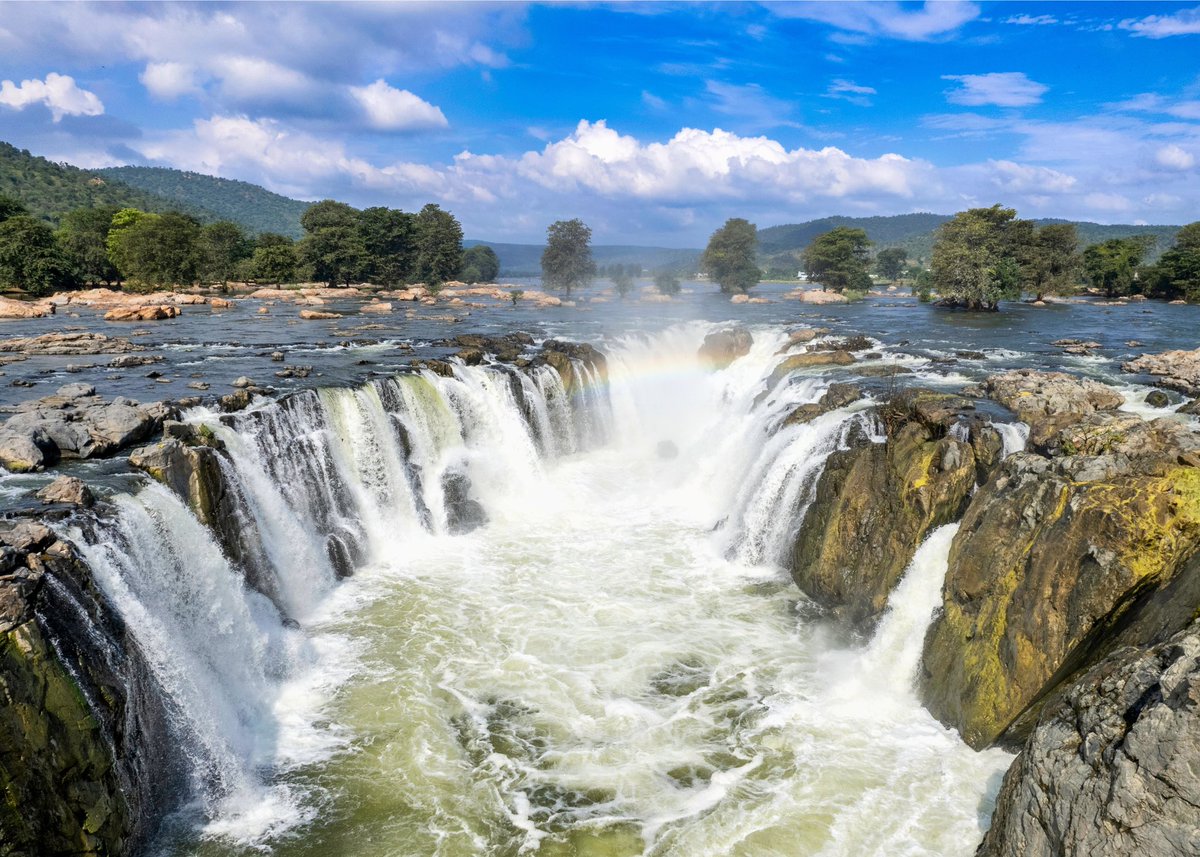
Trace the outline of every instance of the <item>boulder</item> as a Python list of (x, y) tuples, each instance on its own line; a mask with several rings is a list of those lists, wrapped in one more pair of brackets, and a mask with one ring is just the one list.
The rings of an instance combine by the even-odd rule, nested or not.
[(137, 345), (126, 339), (111, 337), (95, 333), (69, 332), (67, 333), (50, 333), (35, 337), (0, 340), (0, 353), (15, 353), (27, 355), (92, 355), (104, 353), (124, 353), (144, 350)]
[(67, 476), (61, 476), (38, 491), (36, 496), (45, 503), (52, 504), (68, 504), (89, 507), (94, 504), (95, 498), (89, 487), (81, 480), (75, 477)]
[(1145, 400), (1146, 404), (1155, 408), (1164, 408), (1170, 406), (1170, 399), (1166, 394), (1161, 391), (1152, 391), (1146, 395)]
[(153, 306), (127, 307), (120, 307), (107, 311), (104, 315), (104, 319), (108, 321), (147, 321), (167, 319), (177, 317), (180, 313), (179, 307), (175, 305), (155, 305)]
[(1023, 369), (990, 376), (981, 384), (983, 393), (1007, 407), (1022, 421), (1030, 425), (1030, 443), (1038, 447), (1059, 429), (1095, 411), (1116, 409), (1124, 403), (1124, 395), (1105, 384), (1059, 372), (1047, 372)]
[(469, 477), (463, 472), (458, 470), (447, 470), (442, 477), (442, 486), (444, 497), (448, 532), (453, 535), (468, 533), (487, 523), (488, 517), (482, 505), (470, 496), (471, 484)]
[(330, 320), (339, 319), (343, 317), (340, 313), (312, 310), (301, 310), (299, 314), (300, 318), (306, 320)]
[(360, 312), (367, 313), (384, 314), (391, 313), (393, 309), (392, 303), (388, 302), (371, 302), (363, 305), (360, 309)]
[(971, 435), (950, 431), (959, 422), (974, 424), (977, 435), (981, 425), (971, 416), (972, 403), (959, 397), (917, 388), (900, 393), (879, 410), (887, 440), (876, 444), (860, 432), (850, 437), (849, 448), (831, 453), (819, 478), (792, 550), (791, 574), (799, 587), (813, 600), (861, 630), (869, 628), (885, 608), (888, 597), (928, 531), (959, 518), (977, 481), (976, 457)]
[(786, 294), (785, 297), (799, 300), (804, 303), (817, 305), (841, 303), (847, 303), (848, 299), (845, 295), (835, 292), (830, 292), (817, 289), (798, 289)]
[(795, 371), (810, 368), (824, 366), (845, 366), (855, 363), (855, 358), (849, 353), (845, 351), (813, 351), (788, 356), (777, 364), (769, 376), (765, 384), (765, 391), (772, 390), (781, 381)]
[(54, 303), (16, 300), (0, 296), (0, 319), (18, 319), (41, 318), (54, 314), (55, 308)]
[(57, 461), (59, 456), (57, 447), (47, 433), (39, 428), (29, 431), (9, 431), (0, 426), (0, 465), (13, 472), (22, 473), (43, 470)]
[(975, 748), (1022, 741), (1043, 704), (1065, 680), (1120, 642), (1155, 643), (1186, 625), (1200, 606), (1200, 437), (1172, 419), (1143, 421), (1129, 414), (1095, 413), (1047, 442), (1054, 458), (1026, 452), (1012, 455), (972, 499), (952, 545), (941, 608), (925, 639), (921, 691), (928, 709)]
[(753, 344), (753, 338), (751, 333), (746, 327), (736, 326), (709, 333), (705, 338), (698, 352), (699, 358), (712, 369), (717, 370), (726, 368), (739, 357), (746, 356)]
[(1200, 395), (1200, 349), (1194, 350), (1173, 350), (1155, 354), (1145, 354), (1122, 365), (1122, 369), (1127, 372), (1156, 376), (1155, 384), (1176, 390), (1190, 396)]
[(826, 413), (848, 405), (862, 397), (862, 391), (856, 385), (843, 383), (833, 383), (817, 402), (801, 404), (794, 409), (781, 423), (781, 428), (789, 426), (807, 423)]
[(1189, 857), (1200, 853), (1200, 633), (1200, 622), (1193, 625), (1166, 641), (1150, 648), (1122, 648), (1078, 679), (1052, 705), (1048, 705), (1001, 785), (991, 825), (976, 857)]

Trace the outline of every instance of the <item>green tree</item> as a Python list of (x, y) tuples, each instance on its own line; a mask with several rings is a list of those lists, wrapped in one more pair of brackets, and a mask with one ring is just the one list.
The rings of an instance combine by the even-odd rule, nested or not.
[(634, 275), (640, 271), (636, 266), (619, 264), (611, 267), (609, 276), (618, 294), (622, 299), (632, 292), (634, 285)]
[(758, 242), (756, 226), (741, 218), (731, 218), (711, 236), (701, 259), (702, 270), (718, 283), (723, 293), (745, 293), (760, 281), (762, 273), (755, 262)]
[(314, 277), (332, 287), (349, 284), (361, 275), (367, 263), (367, 254), (359, 224), (359, 212), (347, 204), (331, 200), (324, 200), (309, 207), (301, 217), (301, 222), (306, 234), (301, 243), (301, 253), (305, 261), (311, 266)]
[(29, 213), (23, 203), (16, 199), (5, 195), (0, 195), (0, 222), (4, 221), (11, 218)]
[(247, 270), (248, 276), (256, 282), (278, 284), (295, 282), (298, 264), (295, 242), (285, 236), (273, 233), (265, 233), (258, 236)]
[(500, 262), (494, 250), (486, 245), (476, 245), (465, 250), (463, 256), (463, 268), (460, 278), (466, 282), (473, 283), (494, 283), (498, 279), (500, 268)]
[(945, 303), (973, 310), (997, 310), (1000, 300), (1018, 298), (1021, 273), (1020, 260), (1027, 253), (1031, 226), (1028, 221), (1016, 220), (1016, 210), (995, 205), (989, 208), (978, 208), (960, 212), (938, 228), (931, 261), (932, 284)]
[(198, 220), (187, 214), (167, 213), (160, 215), (147, 215), (139, 218), (130, 226), (110, 232), (110, 238), (117, 232), (117, 255), (121, 261), (118, 267), (126, 278), (145, 286), (175, 286), (191, 284), (197, 281), (203, 263), (202, 230)]
[(202, 263), (200, 267), (200, 274), (208, 281), (225, 284), (232, 278), (240, 263), (251, 256), (252, 245), (240, 226), (232, 221), (220, 221), (203, 227), (200, 239), (200, 250)]
[(1045, 295), (1070, 295), (1076, 291), (1081, 269), (1081, 258), (1078, 251), (1078, 238), (1075, 224), (1050, 224), (1037, 228), (1023, 260), (1022, 274), (1025, 290), (1033, 294), (1036, 300), (1041, 301)]
[(1145, 270), (1146, 293), (1168, 299), (1183, 298), (1192, 303), (1200, 303), (1200, 222), (1194, 222), (1179, 229), (1172, 245), (1154, 265)]
[(29, 215), (15, 215), (0, 221), (0, 287), (20, 288), (31, 296), (43, 296), (55, 290), (71, 287), (75, 282), (69, 266), (56, 243), (54, 233), (49, 225)]
[(461, 224), (453, 215), (434, 204), (426, 204), (414, 219), (416, 252), (415, 263), (415, 277), (434, 289), (456, 277), (463, 267), (462, 231)]
[(1087, 247), (1083, 254), (1083, 268), (1086, 279), (1094, 288), (1102, 290), (1108, 298), (1134, 293), (1138, 270), (1144, 256), (1155, 239), (1145, 236), (1110, 239)]
[(680, 281), (678, 275), (672, 270), (664, 269), (655, 273), (654, 278), (655, 286), (660, 293), (665, 295), (672, 296), (679, 294), (680, 290)]
[(884, 279), (894, 283), (900, 279), (908, 258), (908, 252), (902, 247), (890, 247), (882, 250), (877, 254), (875, 265), (877, 273)]
[(114, 217), (118, 210), (112, 207), (75, 209), (64, 216), (57, 234), (57, 241), (77, 281), (93, 285), (103, 283), (108, 286), (120, 280), (119, 272), (109, 259), (107, 241)]
[(366, 256), (365, 268), (362, 273), (367, 281), (378, 285), (395, 286), (408, 282), (413, 275), (416, 264), (416, 215), (399, 210), (382, 207), (372, 207), (363, 210), (358, 217), (358, 226)]
[(142, 219), (158, 216), (133, 208), (120, 209), (113, 215), (105, 241), (107, 255), (110, 262), (118, 271), (119, 276), (124, 276), (124, 272), (131, 264), (130, 260), (126, 257), (123, 239), (127, 232)]
[(579, 218), (570, 220), (557, 221), (549, 226), (547, 232), (547, 243), (541, 258), (542, 278), (545, 286), (554, 289), (563, 289), (569, 297), (571, 290), (589, 284), (597, 271), (590, 249), (591, 231)]
[(869, 247), (871, 243), (863, 229), (845, 227), (837, 227), (815, 237), (802, 254), (804, 269), (810, 282), (819, 282), (824, 289), (840, 293), (846, 290), (865, 291), (870, 288), (871, 282), (868, 271)]

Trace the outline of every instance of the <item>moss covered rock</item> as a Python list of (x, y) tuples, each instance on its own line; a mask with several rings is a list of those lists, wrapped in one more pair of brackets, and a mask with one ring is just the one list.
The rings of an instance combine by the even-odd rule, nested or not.
[(970, 417), (971, 403), (959, 397), (925, 390), (906, 390), (879, 411), (888, 435), (884, 444), (860, 437), (846, 450), (834, 452), (827, 461), (793, 549), (791, 574), (800, 588), (813, 600), (862, 628), (869, 625), (882, 613), (889, 595), (926, 534), (935, 527), (958, 519), (976, 482), (977, 468), (970, 427), (952, 437), (951, 426)]
[(1049, 442), (1050, 448), (1073, 451), (1055, 458), (1029, 453), (1013, 455), (971, 501), (952, 546), (941, 611), (926, 636), (921, 693), (930, 711), (975, 747), (1018, 742), (1026, 735), (1041, 705), (1065, 680), (1120, 643), (1146, 644), (1183, 628), (1200, 607), (1200, 461), (1196, 454), (1200, 440), (1174, 421), (1127, 421), (1124, 415), (1095, 414), (1079, 426), (1067, 429)]

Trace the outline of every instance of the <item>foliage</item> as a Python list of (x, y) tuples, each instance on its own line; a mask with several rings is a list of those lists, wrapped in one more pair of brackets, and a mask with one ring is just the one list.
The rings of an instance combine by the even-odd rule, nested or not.
[(756, 263), (757, 239), (756, 226), (741, 218), (731, 218), (711, 236), (701, 260), (702, 269), (719, 284), (723, 293), (745, 293), (761, 280), (761, 272)]
[(295, 243), (288, 237), (272, 233), (264, 233), (257, 238), (247, 269), (247, 276), (256, 282), (265, 282), (275, 284), (290, 283), (296, 280), (298, 261)]
[(463, 254), (463, 268), (460, 277), (463, 281), (470, 283), (494, 283), (499, 276), (500, 266), (499, 258), (491, 247), (486, 245), (476, 245), (465, 250)]
[(612, 282), (618, 294), (622, 299), (633, 291), (635, 278), (640, 272), (639, 266), (619, 264), (611, 266), (608, 270), (608, 276)]
[(1132, 293), (1137, 279), (1138, 269), (1149, 247), (1148, 239), (1143, 236), (1135, 237), (1115, 238), (1087, 247), (1083, 254), (1083, 266), (1086, 279), (1093, 287), (1102, 290), (1109, 298)]
[(76, 279), (91, 285), (102, 283), (110, 285), (119, 281), (120, 273), (109, 259), (107, 240), (117, 209), (110, 207), (76, 209), (64, 216), (57, 234), (57, 241)]
[(201, 220), (216, 219), (233, 221), (251, 234), (274, 232), (296, 239), (302, 236), (301, 218), (309, 203), (282, 196), (250, 183), (159, 167), (126, 166), (98, 170), (97, 174), (106, 180), (119, 182), (165, 201), (167, 206), (200, 214), (199, 208), (210, 217), (201, 216)]
[(996, 310), (1001, 299), (1014, 299), (1019, 296), (1021, 270), (1019, 260), (1032, 229), (1028, 221), (1017, 221), (1015, 210), (995, 205), (989, 208), (977, 208), (958, 213), (939, 228), (932, 255), (932, 285), (946, 303), (974, 310)]
[(123, 240), (127, 232), (143, 219), (156, 216), (135, 208), (121, 208), (113, 216), (105, 239), (106, 251), (109, 262), (117, 269), (119, 278), (125, 271), (132, 264), (126, 256), (126, 249)]
[(1192, 303), (1200, 303), (1200, 221), (1183, 226), (1178, 232), (1173, 246), (1167, 250), (1155, 265), (1146, 272), (1148, 290), (1159, 296), (1170, 298), (1181, 297)]
[(434, 204), (426, 204), (414, 218), (415, 245), (416, 251), (414, 276), (432, 288), (436, 288), (457, 276), (463, 266), (462, 231), (460, 223), (453, 215)]
[(18, 200), (11, 196), (0, 195), (0, 222), (8, 219), (12, 217), (28, 214), (27, 208)]
[(848, 289), (865, 292), (870, 287), (871, 282), (867, 267), (869, 258), (868, 250), (870, 243), (864, 230), (845, 227), (837, 227), (816, 237), (805, 250), (803, 256), (804, 269), (810, 282), (820, 282), (823, 288), (840, 293)]
[(514, 289), (510, 291), (510, 296), (513, 306), (516, 306), (517, 304), (524, 295), (524, 289)]
[(672, 296), (679, 294), (681, 288), (679, 276), (672, 270), (664, 269), (655, 273), (654, 278), (654, 282), (657, 289), (661, 294)]
[(146, 286), (172, 286), (195, 283), (198, 279), (204, 262), (202, 227), (196, 218), (181, 213), (144, 214), (129, 225), (117, 229), (117, 220), (126, 212), (118, 212), (109, 236), (110, 241), (115, 241), (115, 255), (109, 255), (125, 278)]
[(566, 290), (568, 297), (572, 289), (581, 287), (589, 283), (597, 272), (590, 249), (591, 231), (579, 218), (570, 220), (557, 221), (549, 226), (547, 232), (547, 243), (541, 258), (543, 284), (549, 288)]
[(890, 247), (882, 250), (877, 254), (875, 266), (878, 274), (884, 279), (894, 283), (899, 280), (904, 270), (905, 264), (908, 258), (908, 252), (904, 248), (896, 247)]
[(910, 269), (910, 275), (913, 281), (911, 290), (913, 295), (917, 297), (920, 302), (927, 303), (932, 300), (933, 284), (933, 277), (932, 272), (927, 269), (918, 268)]
[(200, 251), (201, 257), (200, 274), (207, 281), (225, 284), (234, 277), (240, 263), (251, 256), (252, 245), (239, 225), (230, 221), (221, 221), (203, 227), (200, 238)]
[(69, 287), (74, 283), (69, 266), (59, 250), (51, 226), (29, 215), (15, 215), (0, 222), (0, 286), (9, 288), (18, 287), (33, 296), (42, 296), (54, 290)]
[(342, 284), (348, 285), (359, 276), (367, 262), (367, 253), (359, 226), (358, 211), (347, 204), (331, 200), (324, 200), (310, 206), (303, 215), (301, 221), (306, 234), (300, 245), (302, 257), (312, 268), (314, 277), (332, 287)]
[(1081, 268), (1081, 258), (1078, 251), (1078, 238), (1076, 226), (1070, 223), (1041, 225), (1034, 233), (1022, 260), (1022, 277), (1024, 287), (1040, 301), (1047, 294), (1060, 296), (1073, 294), (1076, 290)]
[(415, 215), (400, 210), (383, 207), (370, 207), (358, 213), (358, 228), (366, 260), (360, 275), (369, 282), (381, 285), (393, 286), (405, 283), (412, 272), (416, 262)]

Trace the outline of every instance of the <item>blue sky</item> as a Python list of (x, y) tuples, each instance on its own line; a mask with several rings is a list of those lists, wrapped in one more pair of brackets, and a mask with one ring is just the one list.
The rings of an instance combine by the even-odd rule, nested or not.
[(72, 4), (0, 2), (0, 138), (50, 158), (89, 167), (133, 163), (169, 166), (255, 182), (287, 195), (414, 208), (434, 200), (456, 213), (470, 237), (537, 242), (551, 220), (583, 216), (599, 243), (699, 244), (729, 216), (745, 216), (764, 226), (835, 214), (948, 212), (1001, 201), (1029, 217), (1066, 217), (1107, 222), (1182, 223), (1200, 219), (1200, 7), (1192, 3), (886, 3), (554, 4)]

